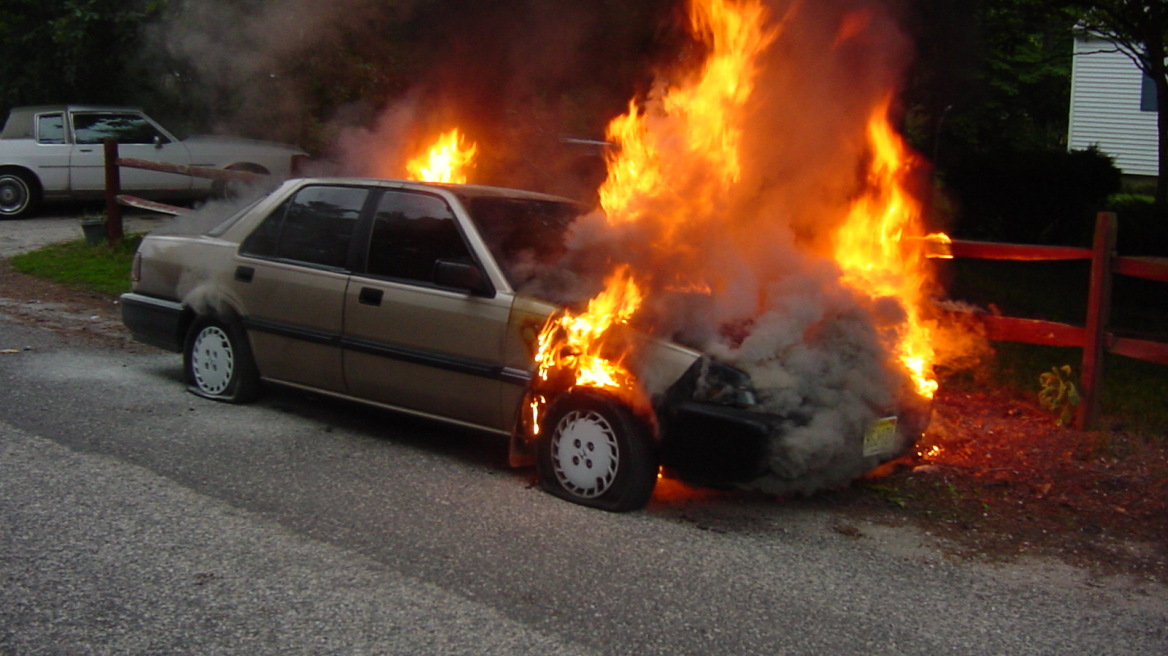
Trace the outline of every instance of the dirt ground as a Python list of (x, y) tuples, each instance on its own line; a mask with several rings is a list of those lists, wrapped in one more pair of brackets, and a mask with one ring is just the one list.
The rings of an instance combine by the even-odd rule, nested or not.
[[(1168, 582), (1168, 445), (1164, 437), (1142, 436), (1115, 430), (1080, 432), (1057, 426), (1053, 415), (1039, 408), (1036, 401), (993, 389), (975, 391), (942, 385), (935, 399), (933, 421), (915, 454), (843, 489), (783, 502), (831, 509), (844, 518), (894, 524), (915, 524), (941, 541), (956, 556), (990, 560), (1049, 555), (1103, 574), (1123, 574)], [(28, 323), (72, 335), (86, 342), (125, 349), (146, 349), (130, 341), (121, 325), (116, 302), (108, 297), (74, 290), (16, 273), (0, 258), (0, 311)], [(860, 537), (861, 532), (842, 518), (837, 531)], [(19, 349), (21, 345), (0, 344), (0, 351)]]

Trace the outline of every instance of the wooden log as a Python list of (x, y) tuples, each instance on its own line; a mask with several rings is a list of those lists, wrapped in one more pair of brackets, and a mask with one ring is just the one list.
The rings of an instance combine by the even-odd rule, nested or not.
[(192, 213), (191, 209), (148, 200), (133, 196), (127, 195), (117, 195), (118, 204), (144, 209), (155, 212), (173, 215), (178, 215)]
[(1113, 271), (1117, 274), (1143, 278), (1168, 283), (1168, 258), (1160, 257), (1120, 257), (1115, 259)]
[(118, 164), (118, 142), (113, 139), (107, 139), (103, 141), (105, 175), (106, 233), (108, 244), (115, 245), (120, 242), (123, 236), (123, 225), (121, 207), (117, 202), (116, 198), (120, 191), (120, 170)]
[(1155, 341), (1121, 337), (1112, 339), (1108, 351), (1115, 354), (1161, 364), (1168, 365), (1168, 343)]
[(1000, 260), (1031, 261), (1083, 260), (1092, 258), (1092, 249), (1072, 247), (1011, 244), (960, 240), (953, 240), (949, 247), (952, 257)]
[(1082, 364), (1080, 375), (1080, 402), (1076, 417), (1076, 427), (1082, 431), (1095, 427), (1101, 408), (1101, 387), (1103, 379), (1104, 359), (1111, 306), (1112, 276), (1111, 265), (1114, 258), (1117, 233), (1116, 214), (1101, 211), (1097, 216), (1094, 238)]
[(150, 161), (133, 158), (119, 158), (116, 163), (120, 166), (184, 175), (227, 182), (232, 181), (239, 181), (247, 183), (256, 183), (268, 180), (271, 176), (246, 171), (242, 171), (185, 165), (180, 165)]
[(1052, 346), (1083, 347), (1086, 331), (1081, 327), (1052, 321), (1016, 318), (985, 314), (979, 314), (975, 317), (982, 323), (986, 330), (986, 337), (991, 340), (1016, 342)]

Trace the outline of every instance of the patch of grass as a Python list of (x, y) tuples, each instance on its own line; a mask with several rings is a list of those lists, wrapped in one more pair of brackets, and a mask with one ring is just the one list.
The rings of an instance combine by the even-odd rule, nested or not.
[(11, 257), (9, 261), (14, 270), (73, 287), (111, 296), (115, 296), (130, 290), (130, 271), (134, 254), (141, 239), (141, 235), (129, 235), (116, 246), (105, 244), (90, 246), (84, 240), (72, 241), (53, 245)]

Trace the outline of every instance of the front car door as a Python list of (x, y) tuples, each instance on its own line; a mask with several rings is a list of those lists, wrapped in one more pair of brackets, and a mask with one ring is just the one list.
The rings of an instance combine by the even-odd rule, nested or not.
[(349, 282), (349, 265), (356, 227), (370, 193), (364, 186), (306, 185), (281, 204), (242, 241), (236, 261), (233, 284), (242, 309), (255, 359), (263, 378), (341, 393), (345, 391), (342, 369), (341, 344), (345, 295)]
[(478, 295), (438, 285), (434, 277), (437, 260), (475, 262), (450, 204), (440, 195), (422, 191), (386, 190), (377, 201), (363, 268), (355, 273), (345, 298), (345, 340), (344, 369), (350, 395), (495, 430), (508, 430), (513, 417), (504, 417), (501, 402), (504, 387), (503, 350), (510, 309), (511, 294)]
[[(119, 157), (182, 165), (190, 165), (190, 155), (185, 145), (175, 140), (141, 113), (130, 111), (80, 111), (71, 113), (73, 144), (70, 160), (71, 187), (74, 192), (89, 192), (105, 190), (104, 140), (112, 138), (119, 142)], [(131, 192), (160, 191), (186, 192), (192, 188), (192, 178), (188, 176), (127, 167), (120, 169), (121, 189)]]

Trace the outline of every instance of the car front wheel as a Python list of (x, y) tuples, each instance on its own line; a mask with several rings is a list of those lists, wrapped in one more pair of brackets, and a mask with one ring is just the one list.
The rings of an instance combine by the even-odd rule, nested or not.
[(195, 323), (189, 332), (184, 355), (184, 365), (185, 377), (189, 388), (193, 393), (206, 398), (234, 403), (242, 403), (255, 399), (259, 390), (259, 377), (246, 338), (241, 329), (232, 324), (206, 319)]
[(615, 512), (622, 512), (641, 508), (648, 502), (656, 483), (657, 465), (655, 450), (643, 425), (625, 406), (598, 394), (578, 391), (563, 395), (550, 408), (541, 427), (542, 437), (538, 445), (537, 468), (542, 487), (552, 494), (576, 503)]
[(35, 209), (39, 199), (39, 190), (32, 177), (25, 173), (18, 171), (2, 171), (0, 175), (0, 217), (11, 218), (17, 218), (30, 213)]

